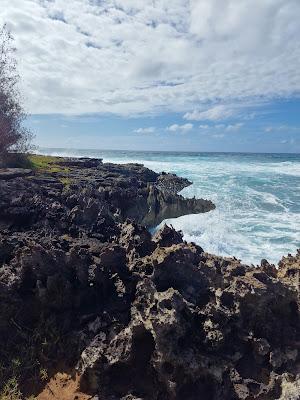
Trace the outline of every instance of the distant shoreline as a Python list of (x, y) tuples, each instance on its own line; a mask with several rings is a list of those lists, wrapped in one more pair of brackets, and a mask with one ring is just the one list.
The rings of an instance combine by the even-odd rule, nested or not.
[(275, 155), (300, 156), (300, 153), (296, 152), (287, 152), (289, 153), (283, 152), (234, 152), (204, 151), (181, 151), (159, 150), (139, 150), (117, 149), (98, 149), (84, 148), (84, 149), (64, 147), (47, 147), (37, 146), (36, 152), (38, 153), (43, 150), (59, 151), (78, 151), (82, 152), (87, 151), (98, 152), (96, 151), (102, 152), (100, 151), (107, 152), (118, 152), (123, 153), (121, 152), (138, 153), (151, 153), (158, 154), (162, 153), (171, 154), (206, 154), (235, 155)]

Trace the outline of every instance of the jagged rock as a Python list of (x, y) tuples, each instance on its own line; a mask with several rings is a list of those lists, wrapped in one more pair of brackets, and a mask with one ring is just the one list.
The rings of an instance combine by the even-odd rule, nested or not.
[[(112, 164), (102, 164), (101, 160), (93, 159), (76, 159), (66, 160), (62, 159), (59, 163), (68, 165), (68, 172), (61, 171), (54, 174), (43, 174), (36, 172), (35, 176), (27, 176), (30, 170), (23, 170), (11, 176), (19, 178), (2, 181), (0, 188), (0, 228), (12, 228), (16, 225), (22, 226), (26, 229), (33, 224), (35, 229), (45, 226), (49, 226), (60, 231), (65, 231), (68, 227), (74, 235), (85, 230), (92, 231), (99, 235), (102, 227), (109, 224), (102, 219), (112, 219), (118, 223), (130, 218), (137, 222), (152, 226), (156, 225), (166, 218), (175, 217), (189, 213), (207, 212), (213, 209), (214, 205), (209, 201), (199, 199), (185, 199), (175, 191), (167, 192), (159, 189), (157, 181), (161, 182), (161, 176), (139, 164), (116, 165)], [(172, 175), (172, 180), (176, 182), (177, 189), (187, 185), (186, 180)], [(107, 238), (106, 231), (103, 239)]]
[[(298, 249), (297, 253), (295, 256), (289, 255), (287, 257), (283, 257), (281, 261), (279, 262), (278, 277), (283, 281), (294, 287), (297, 292), (300, 293), (300, 249)], [(300, 294), (298, 294), (298, 296), (299, 304), (300, 306)]]
[(283, 374), (282, 382), (281, 383), (282, 391), (279, 400), (299, 400), (300, 396), (300, 377), (299, 373), (296, 377), (291, 376), (288, 374)]
[(57, 164), (62, 165), (69, 167), (91, 168), (99, 167), (98, 166), (103, 163), (101, 159), (79, 157), (81, 158), (64, 158), (61, 160), (56, 161)]
[(176, 244), (182, 243), (182, 239), (183, 237), (182, 233), (180, 231), (176, 231), (172, 226), (169, 226), (165, 224), (162, 229), (158, 230), (154, 235), (153, 237), (153, 241), (157, 243), (160, 247), (169, 247)]
[(166, 216), (210, 208), (214, 206), (202, 200), (186, 200), (174, 193), (190, 183), (169, 174), (159, 175), (138, 164), (121, 166), (84, 161), (86, 166), (68, 163), (70, 183), (66, 186), (59, 180), (65, 177), (64, 173), (21, 177), (0, 181), (0, 341), (6, 345), (0, 348), (1, 365), (0, 386), (10, 377), (12, 360), (21, 360), (20, 377), (23, 384), (39, 373), (41, 367), (52, 368), (55, 363), (62, 360), (78, 368), (81, 389), (100, 399), (129, 400), (225, 400), (240, 399), (249, 400), (298, 399), (299, 387), (300, 344), (299, 295), (300, 255), (284, 257), (277, 268), (264, 260), (259, 267), (243, 265), (237, 259), (220, 257), (206, 253), (200, 246), (182, 241), (182, 234), (166, 225), (153, 235), (138, 222), (156, 223)]
[[(214, 204), (209, 200), (197, 199), (186, 199), (179, 195), (174, 196), (173, 192), (161, 190), (156, 186), (150, 185), (147, 201), (147, 208), (148, 212), (143, 214), (137, 214), (140, 216), (135, 218), (139, 222), (147, 226), (155, 226), (165, 219), (174, 218), (179, 217), (186, 214), (207, 212), (215, 208)], [(144, 215), (145, 216), (141, 219), (140, 215)], [(127, 215), (130, 217), (135, 217), (132, 215)], [(132, 213), (131, 208), (128, 212)], [(140, 204), (139, 208), (141, 208)]]
[(158, 176), (158, 177), (156, 181), (156, 186), (160, 188), (162, 191), (169, 192), (174, 194), (179, 192), (185, 188), (186, 187), (191, 185), (193, 183), (188, 180), (189, 179), (183, 178), (179, 178), (177, 175), (168, 173), (163, 173)]
[(32, 174), (34, 172), (30, 169), (16, 168), (0, 168), (0, 180), (4, 180), (15, 179), (15, 178), (27, 176)]

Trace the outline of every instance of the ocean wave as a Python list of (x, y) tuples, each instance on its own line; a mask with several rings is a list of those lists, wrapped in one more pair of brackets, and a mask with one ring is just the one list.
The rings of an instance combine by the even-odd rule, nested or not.
[(104, 162), (125, 163), (133, 162), (140, 163), (157, 172), (165, 171), (175, 173), (192, 181), (192, 185), (182, 190), (181, 194), (186, 197), (194, 197), (211, 199), (216, 205), (216, 210), (205, 214), (189, 215), (175, 219), (164, 221), (183, 231), (185, 240), (196, 242), (208, 252), (225, 256), (236, 256), (246, 263), (258, 264), (262, 258), (268, 258), (270, 262), (277, 263), (283, 255), (295, 251), (300, 245), (299, 237), (300, 227), (300, 195), (299, 186), (300, 166), (300, 158), (281, 155), (272, 156), (254, 155), (198, 155), (184, 154), (121, 152), (88, 150), (41, 149), (39, 153), (62, 156), (73, 156), (102, 157)]

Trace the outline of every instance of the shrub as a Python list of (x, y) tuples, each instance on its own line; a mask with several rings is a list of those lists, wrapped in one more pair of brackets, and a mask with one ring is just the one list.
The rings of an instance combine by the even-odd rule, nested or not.
[(4, 160), (10, 152), (24, 153), (29, 149), (32, 136), (29, 130), (24, 127), (23, 124), (26, 115), (21, 103), (21, 99), (18, 87), (19, 79), (19, 75), (17, 71), (17, 65), (15, 55), (16, 50), (13, 46), (13, 39), (5, 24), (0, 30), (0, 162)]

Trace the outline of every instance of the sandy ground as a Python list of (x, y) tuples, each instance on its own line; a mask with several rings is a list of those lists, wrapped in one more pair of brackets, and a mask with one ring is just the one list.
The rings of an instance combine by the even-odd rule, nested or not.
[(74, 377), (66, 373), (57, 373), (51, 379), (42, 392), (37, 396), (37, 400), (90, 400), (93, 396), (85, 394), (79, 391), (79, 379), (78, 374)]

